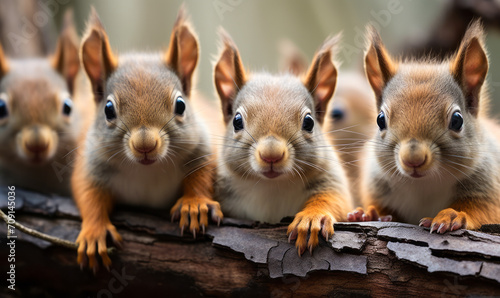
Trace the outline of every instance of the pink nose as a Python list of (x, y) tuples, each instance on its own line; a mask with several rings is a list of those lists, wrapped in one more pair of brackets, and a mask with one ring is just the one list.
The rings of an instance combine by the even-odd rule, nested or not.
[(157, 146), (157, 142), (153, 143), (155, 144), (142, 144), (139, 146), (134, 145), (135, 150), (136, 150), (141, 153), (145, 153), (144, 154), (152, 152), (156, 147)]
[(417, 168), (425, 164), (427, 158), (425, 156), (422, 158), (420, 158), (412, 160), (403, 160), (404, 164), (409, 167)]
[(280, 154), (282, 155), (270, 155), (264, 156), (261, 154), (260, 153), (260, 157), (264, 162), (269, 163), (276, 163), (282, 160), (284, 156), (284, 153)]

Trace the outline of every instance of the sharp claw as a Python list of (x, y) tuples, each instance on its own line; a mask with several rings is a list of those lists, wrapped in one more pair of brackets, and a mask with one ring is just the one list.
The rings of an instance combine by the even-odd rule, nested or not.
[(202, 224), (202, 233), (204, 236), (205, 232), (205, 226), (206, 225)]
[(105, 265), (105, 269), (106, 268), (109, 273), (110, 271), (110, 266), (109, 265)]
[(291, 243), (292, 232), (290, 232), (288, 236), (288, 243)]
[(80, 263), (80, 270), (83, 271), (84, 267), (83, 263)]
[(437, 230), (437, 233), (443, 233), (446, 231), (442, 231), (442, 229), (445, 225), (446, 224), (442, 223)]
[(97, 273), (97, 266), (94, 266), (93, 269), (93, 271), (94, 277)]
[(217, 226), (219, 227), (221, 222), (221, 218), (219, 216), (217, 219)]
[(183, 236), (184, 230), (184, 226), (182, 226), (181, 229), (181, 238)]
[(431, 225), (430, 229), (430, 233), (431, 235), (433, 231), (436, 224), (435, 223)]
[(310, 246), (309, 247), (309, 251), (312, 257), (313, 252), (313, 248), (312, 245)]
[(298, 248), (298, 256), (301, 257), (301, 250), (302, 249)]
[(193, 234), (193, 238), (196, 239), (196, 230), (194, 227), (192, 231)]

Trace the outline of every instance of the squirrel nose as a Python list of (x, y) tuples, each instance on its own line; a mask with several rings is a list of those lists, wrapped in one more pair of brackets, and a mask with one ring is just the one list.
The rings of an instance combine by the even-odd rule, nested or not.
[(421, 155), (423, 156), (418, 156), (411, 159), (407, 159), (403, 160), (403, 162), (406, 166), (410, 167), (417, 168), (425, 164), (427, 157), (426, 155)]
[(150, 143), (149, 144), (144, 142), (138, 146), (135, 143), (134, 145), (134, 149), (139, 152), (144, 154), (152, 152), (157, 146), (157, 142), (156, 140), (154, 144)]
[(34, 144), (26, 144), (26, 148), (31, 152), (35, 154), (38, 154), (43, 152), (47, 150), (48, 147), (48, 143), (38, 143)]
[(264, 155), (260, 154), (260, 158), (265, 162), (268, 163), (276, 163), (282, 160), (284, 156), (285, 153), (284, 152), (280, 155), (281, 154), (274, 154)]

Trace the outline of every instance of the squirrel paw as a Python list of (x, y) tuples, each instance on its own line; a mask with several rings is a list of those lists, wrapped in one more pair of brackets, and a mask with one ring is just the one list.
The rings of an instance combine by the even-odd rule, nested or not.
[(420, 220), (419, 226), (430, 227), (430, 233), (433, 233), (435, 231), (438, 233), (444, 233), (448, 231), (453, 231), (457, 230), (461, 228), (467, 228), (467, 216), (465, 212), (459, 212), (451, 208), (447, 208), (439, 212), (436, 217), (433, 218), (427, 217)]
[(372, 205), (367, 208), (366, 213), (363, 208), (359, 207), (357, 208), (353, 211), (347, 214), (347, 220), (350, 222), (356, 222), (377, 221), (388, 222), (392, 221), (392, 217), (391, 215), (381, 216), (379, 214), (374, 206)]
[[(299, 257), (305, 252), (307, 246), (311, 254), (314, 248), (319, 244), (318, 233), (321, 231), (322, 236), (327, 240), (334, 234), (334, 229), (333, 225), (336, 221), (333, 216), (329, 215), (313, 213), (305, 211), (302, 211), (296, 214), (294, 221), (288, 226), (287, 234), (289, 243), (290, 242), (296, 239), (295, 245), (298, 250)], [(307, 241), (307, 236), (309, 233), (309, 241)]]
[(109, 272), (111, 261), (107, 253), (106, 235), (108, 231), (110, 233), (114, 242), (117, 246), (121, 247), (122, 238), (113, 224), (110, 223), (102, 225), (89, 227), (84, 225), (76, 241), (78, 245), (78, 254), (77, 261), (80, 265), (81, 268), (85, 267), (88, 261), (88, 265), (94, 272), (97, 272), (99, 266), (96, 257), (96, 249), (101, 258), (103, 264)]
[(205, 229), (208, 224), (208, 216), (211, 211), (211, 219), (219, 225), (223, 217), (223, 214), (220, 208), (220, 204), (216, 201), (205, 197), (198, 197), (184, 196), (177, 201), (170, 211), (171, 215), (172, 221), (180, 219), (179, 226), (181, 230), (181, 237), (187, 227), (195, 239), (196, 237), (196, 233), (200, 231), (200, 227), (203, 234), (205, 233)]

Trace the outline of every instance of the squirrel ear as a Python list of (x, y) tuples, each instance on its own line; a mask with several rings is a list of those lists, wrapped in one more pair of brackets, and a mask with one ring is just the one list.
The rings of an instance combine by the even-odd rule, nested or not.
[(57, 43), (55, 54), (52, 61), (53, 68), (66, 78), (66, 79), (70, 93), (72, 94), (74, 89), (74, 81), (80, 67), (80, 63), (78, 51), (78, 39), (73, 19), (73, 11), (69, 9), (66, 12), (64, 18), (63, 29)]
[(105, 81), (116, 68), (118, 64), (117, 60), (112, 51), (105, 31), (95, 9), (92, 6), (87, 28), (87, 32), (84, 39), (81, 52), (83, 65), (88, 76), (91, 82), (96, 102), (100, 102), (103, 98)]
[(0, 43), (0, 78), (1, 78), (5, 75), (6, 75), (9, 70), (8, 62), (6, 57), (4, 54), (3, 48), (2, 47)]
[(191, 24), (187, 20), (184, 5), (180, 9), (171, 35), (169, 47), (165, 55), (165, 63), (177, 73), (181, 81), (184, 94), (189, 96), (192, 84), (192, 77), (198, 63), (199, 49), (197, 36), (191, 28)]
[(337, 80), (337, 70), (333, 62), (334, 54), (334, 48), (341, 38), (341, 33), (335, 36), (327, 38), (321, 47), (317, 52), (304, 79), (304, 84), (313, 97), (315, 102), (316, 118), (322, 124), (327, 110), (327, 106), (334, 93)]
[(368, 80), (376, 96), (377, 107), (380, 108), (382, 101), (382, 96), (383, 90), (388, 82), (393, 77), (397, 70), (397, 65), (390, 56), (382, 42), (380, 35), (372, 25), (367, 28), (367, 37), (370, 43), (365, 56), (365, 69)]
[(220, 28), (219, 33), (222, 44), (222, 48), (220, 56), (215, 66), (214, 75), (215, 86), (221, 101), (224, 119), (225, 123), (227, 123), (232, 119), (233, 113), (233, 104), (239, 90), (242, 88), (246, 81), (246, 74), (240, 56), (239, 52), (235, 44), (229, 35), (224, 29)]
[(483, 46), (483, 30), (480, 21), (474, 21), (469, 27), (466, 32), (458, 51), (452, 60), (451, 65), (451, 72), (456, 80), (461, 86), (465, 96), (467, 108), (472, 115), (477, 115), (478, 113), (480, 92), (488, 71), (488, 60), (486, 52)]
[(281, 55), (280, 67), (281, 71), (285, 72), (290, 73), (296, 76), (299, 76), (305, 73), (307, 69), (307, 61), (305, 57), (301, 51), (297, 47), (294, 43), (289, 40), (282, 40), (279, 45), (279, 51)]

